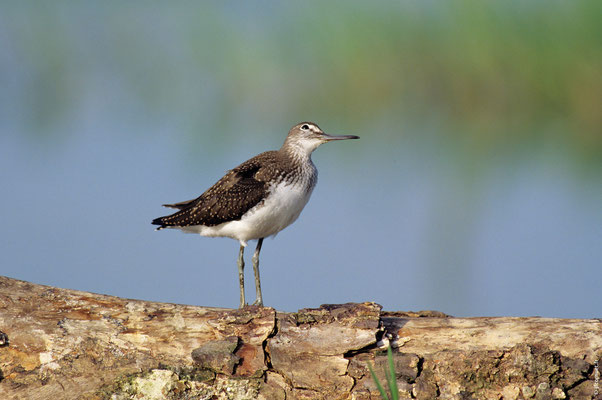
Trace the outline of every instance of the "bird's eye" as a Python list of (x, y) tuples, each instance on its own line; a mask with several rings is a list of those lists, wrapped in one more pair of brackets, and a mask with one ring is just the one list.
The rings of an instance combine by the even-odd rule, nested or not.
[(303, 124), (305, 125), (302, 125), (301, 129), (304, 130), (309, 130), (309, 126), (307, 124)]

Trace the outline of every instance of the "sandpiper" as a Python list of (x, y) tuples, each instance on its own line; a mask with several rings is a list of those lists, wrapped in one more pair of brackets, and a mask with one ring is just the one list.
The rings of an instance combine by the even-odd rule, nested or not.
[(258, 239), (256, 250), (252, 258), (255, 278), (256, 294), (254, 305), (263, 306), (259, 269), (259, 255), (264, 237), (275, 235), (295, 221), (308, 201), (317, 182), (318, 172), (311, 158), (312, 152), (322, 144), (330, 141), (360, 138), (353, 135), (332, 136), (325, 133), (313, 122), (302, 122), (292, 127), (280, 150), (264, 152), (246, 161), (229, 171), (216, 183), (196, 199), (172, 204), (164, 204), (165, 207), (180, 209), (176, 213), (152, 220), (152, 224), (159, 225), (158, 230), (165, 228), (176, 228), (186, 232), (212, 237), (228, 237), (239, 241), (238, 269), (240, 290), (240, 308), (245, 307), (244, 274), (244, 250), (249, 240)]

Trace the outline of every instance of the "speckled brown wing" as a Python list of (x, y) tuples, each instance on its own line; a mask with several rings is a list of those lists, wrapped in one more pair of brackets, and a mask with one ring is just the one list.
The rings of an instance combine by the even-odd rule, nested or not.
[(170, 204), (163, 204), (163, 207), (179, 209), (180, 210), (184, 209), (193, 204), (198, 198), (194, 199), (181, 202)]
[(230, 171), (215, 184), (195, 200), (167, 205), (176, 208), (180, 208), (180, 211), (168, 216), (157, 218), (151, 222), (155, 225), (160, 225), (159, 229), (167, 227), (180, 227), (198, 225), (215, 226), (228, 221), (238, 220), (250, 209), (264, 199), (267, 193), (270, 175), (271, 165), (276, 156), (275, 152), (265, 152), (243, 163)]

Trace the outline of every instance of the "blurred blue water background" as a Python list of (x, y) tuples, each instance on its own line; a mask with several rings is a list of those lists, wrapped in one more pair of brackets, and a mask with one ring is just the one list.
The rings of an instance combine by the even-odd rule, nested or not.
[[(323, 145), (313, 156), (320, 173), (319, 184), (298, 222), (264, 244), (261, 267), (265, 304), (287, 311), (327, 303), (374, 301), (391, 310), (435, 309), (459, 316), (504, 315), (518, 316), (601, 317), (602, 262), (602, 1), (583, 1), (319, 2), (84, 2), (56, 1), (50, 2), (4, 1), (0, 13), (0, 164), (2, 227), (0, 234), (0, 274), (44, 284), (134, 298), (222, 307), (238, 306), (237, 241), (153, 230), (150, 219), (168, 213), (159, 204), (194, 198), (220, 178), (225, 171), (257, 153), (280, 147), (290, 126), (305, 119), (317, 122), (328, 134), (359, 134), (362, 140)], [(253, 300), (252, 269), (247, 267), (248, 298)]]

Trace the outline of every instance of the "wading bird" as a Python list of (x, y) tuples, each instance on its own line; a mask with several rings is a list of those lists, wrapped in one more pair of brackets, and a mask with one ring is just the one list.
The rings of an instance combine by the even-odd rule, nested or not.
[(176, 228), (183, 231), (211, 237), (228, 237), (239, 241), (238, 269), (240, 290), (240, 308), (245, 307), (244, 274), (244, 250), (249, 240), (258, 239), (256, 250), (252, 258), (255, 278), (256, 294), (254, 305), (263, 306), (259, 269), (259, 256), (264, 238), (278, 233), (296, 220), (307, 203), (316, 184), (318, 172), (311, 158), (312, 152), (324, 143), (331, 141), (360, 138), (352, 135), (331, 136), (325, 133), (313, 122), (302, 122), (292, 127), (280, 150), (264, 152), (246, 161), (229, 171), (216, 183), (196, 199), (163, 206), (180, 210), (173, 214), (155, 219), (151, 223), (158, 226), (157, 231), (166, 228)]

